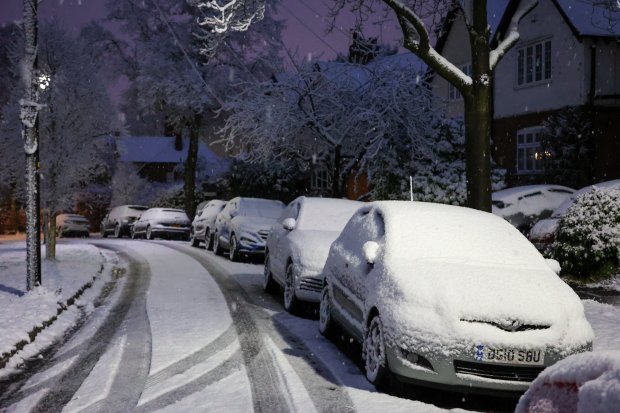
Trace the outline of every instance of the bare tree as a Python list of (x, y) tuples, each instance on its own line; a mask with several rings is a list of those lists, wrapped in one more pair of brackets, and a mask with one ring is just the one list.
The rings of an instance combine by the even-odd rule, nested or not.
[[(490, 130), (492, 119), (492, 82), (497, 64), (507, 51), (515, 45), (519, 38), (518, 26), (523, 17), (536, 6), (537, 0), (514, 0), (516, 6), (506, 33), (502, 33), (495, 47), (491, 48), (490, 29), (487, 19), (487, 0), (334, 0), (333, 15), (349, 4), (360, 17), (373, 12), (377, 6), (384, 5), (395, 14), (402, 32), (404, 47), (416, 54), (437, 74), (455, 86), (461, 93), (464, 99), (465, 115), (467, 197), (469, 206), (486, 211), (491, 211), (491, 171)], [(472, 76), (469, 76), (440, 54), (431, 44), (436, 30), (440, 28), (442, 21), (451, 9), (463, 15), (468, 33), (471, 47)]]

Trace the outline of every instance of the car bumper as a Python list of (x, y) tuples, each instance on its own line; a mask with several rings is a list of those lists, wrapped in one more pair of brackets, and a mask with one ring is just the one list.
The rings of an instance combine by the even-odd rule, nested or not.
[(89, 232), (88, 228), (82, 227), (74, 227), (68, 226), (70, 227), (64, 227), (60, 228), (59, 235), (64, 236), (89, 236)]
[[(448, 388), (458, 392), (479, 393), (490, 393), (509, 396), (525, 392), (531, 383), (543, 369), (562, 359), (559, 355), (549, 352), (545, 353), (545, 361), (543, 365), (533, 366), (484, 362), (477, 361), (473, 354), (475, 349), (472, 349), (472, 354), (461, 354), (454, 358), (436, 359), (422, 353), (418, 355), (425, 358), (426, 362), (415, 364), (407, 360), (405, 352), (399, 348), (386, 347), (386, 352), (389, 369), (399, 381), (426, 385), (432, 387)], [(430, 362), (430, 366), (425, 364)]]
[(190, 234), (190, 228), (161, 227), (157, 226), (151, 228), (151, 232), (155, 235), (159, 236), (166, 235), (164, 236), (184, 237), (188, 237)]
[(302, 301), (316, 303), (320, 302), (321, 295), (324, 283), (323, 278), (320, 273), (311, 276), (305, 275), (296, 277), (296, 285), (295, 294), (298, 299)]

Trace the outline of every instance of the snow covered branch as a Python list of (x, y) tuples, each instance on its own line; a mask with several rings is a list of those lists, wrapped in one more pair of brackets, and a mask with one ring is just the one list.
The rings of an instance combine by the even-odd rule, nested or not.
[(490, 51), (489, 58), (491, 72), (496, 67), (500, 60), (508, 50), (512, 48), (519, 40), (519, 36), (518, 26), (520, 22), (537, 4), (539, 0), (522, 0), (520, 3), (511, 20), (506, 34), (503, 39), (494, 50)]

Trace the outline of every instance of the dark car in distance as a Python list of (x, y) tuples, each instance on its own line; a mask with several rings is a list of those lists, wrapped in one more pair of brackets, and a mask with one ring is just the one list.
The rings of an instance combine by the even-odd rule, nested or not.
[(138, 219), (143, 212), (149, 209), (148, 207), (139, 205), (122, 205), (112, 208), (109, 212), (103, 219), (101, 223), (101, 227), (100, 231), (103, 238), (106, 238), (108, 235), (112, 235), (117, 238), (130, 235), (130, 228), (134, 221)]

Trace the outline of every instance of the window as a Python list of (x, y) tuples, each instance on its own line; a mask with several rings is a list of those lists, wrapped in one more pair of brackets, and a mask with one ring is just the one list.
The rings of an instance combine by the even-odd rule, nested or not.
[[(449, 100), (461, 100), (462, 96), (459, 90), (451, 83), (449, 83)], [(472, 75), (472, 66), (471, 64), (467, 64), (459, 67), (460, 70), (467, 75), (470, 76)]]
[(540, 142), (542, 128), (538, 127), (521, 130), (517, 132), (517, 169), (518, 173), (537, 173), (542, 171), (543, 167), (542, 162), (544, 157), (550, 155), (542, 153)]
[(330, 188), (330, 183), (329, 174), (327, 168), (323, 167), (317, 167), (312, 171), (311, 176), (311, 189), (326, 189)]
[(551, 67), (551, 41), (547, 40), (539, 43), (526, 46), (517, 50), (517, 85), (523, 85), (530, 84), (544, 81), (550, 79), (552, 74)]

